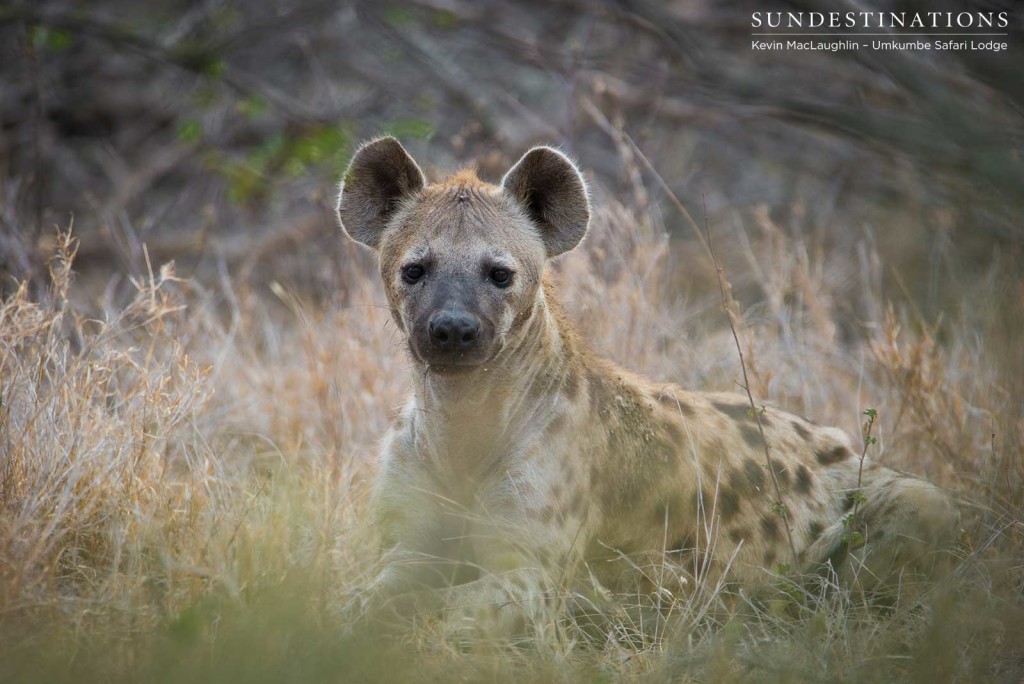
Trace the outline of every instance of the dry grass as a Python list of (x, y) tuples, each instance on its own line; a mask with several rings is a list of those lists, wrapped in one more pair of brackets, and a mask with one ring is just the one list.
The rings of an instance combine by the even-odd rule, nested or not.
[[(1019, 681), (1024, 674), (1024, 425), (1021, 378), (1015, 374), (1013, 328), (1002, 315), (1017, 305), (1002, 292), (1014, 266), (1001, 264), (940, 323), (921, 321), (910, 302), (881, 295), (883, 264), (866, 244), (857, 260), (782, 227), (757, 211), (711, 225), (742, 310), (740, 328), (753, 394), (857, 433), (863, 408), (879, 410), (877, 458), (890, 465), (927, 476), (958, 492), (965, 513), (962, 557), (952, 578), (882, 614), (824, 579), (799, 583), (780, 579), (767, 599), (725, 612), (716, 586), (669, 598), (669, 620), (653, 635), (631, 623), (630, 596), (610, 602), (596, 642), (562, 619), (530, 646), (480, 645), (468, 654), (424, 627), (396, 645), (357, 632), (345, 620), (376, 563), (371, 531), (364, 526), (365, 484), (372, 472), (374, 443), (406, 388), (406, 360), (368, 259), (349, 252), (343, 294), (328, 302), (307, 302), (277, 282), (264, 289), (225, 274), (216, 284), (177, 279), (169, 264), (150, 271), (131, 302), (119, 308), (73, 294), (74, 239), (62, 236), (47, 296), (34, 298), (22, 287), (0, 306), (0, 681), (210, 681), (493, 680), (854, 681), (930, 680)], [(693, 388), (735, 389), (740, 369), (718, 298), (715, 270), (698, 247), (669, 243), (639, 184), (633, 208), (606, 201), (584, 246), (556, 264), (570, 309), (598, 348), (636, 370)], [(980, 334), (960, 312), (990, 311)]]

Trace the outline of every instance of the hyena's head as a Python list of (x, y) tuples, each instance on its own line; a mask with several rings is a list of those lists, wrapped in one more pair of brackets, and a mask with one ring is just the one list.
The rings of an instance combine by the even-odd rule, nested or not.
[(350, 237), (378, 252), (380, 272), (395, 321), (406, 336), (414, 358), (440, 372), (462, 371), (488, 363), (522, 330), (542, 298), (541, 279), (545, 261), (576, 246), (586, 233), (590, 214), (586, 186), (578, 170), (565, 155), (549, 147), (536, 147), (525, 154), (507, 173), (499, 186), (481, 182), (472, 171), (462, 171), (439, 184), (427, 184), (422, 171), (396, 139), (382, 137), (363, 146), (356, 154), (342, 179), (337, 211), (342, 226)]

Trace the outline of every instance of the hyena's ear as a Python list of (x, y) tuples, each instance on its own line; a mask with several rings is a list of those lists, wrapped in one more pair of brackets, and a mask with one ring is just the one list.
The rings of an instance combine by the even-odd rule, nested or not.
[(424, 175), (415, 162), (397, 140), (391, 137), (383, 137), (363, 145), (355, 154), (341, 180), (337, 205), (337, 214), (341, 226), (351, 238), (374, 249), (378, 247), (382, 235), (392, 214), (403, 199), (420, 191), (425, 185)]
[(572, 249), (581, 241), (587, 231), (590, 215), (589, 199), (584, 179), (572, 161), (562, 153), (550, 147), (536, 147), (527, 152), (507, 173), (501, 183), (503, 189), (517, 199), (528, 215), (538, 226), (548, 257), (553, 257)]

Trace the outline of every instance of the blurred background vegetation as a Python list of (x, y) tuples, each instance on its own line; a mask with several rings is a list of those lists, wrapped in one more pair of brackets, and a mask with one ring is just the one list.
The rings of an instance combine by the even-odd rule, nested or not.
[[(1024, 8), (1011, 0), (776, 0), (576, 0), (474, 1), (6, 0), (0, 4), (0, 635), (0, 680), (250, 681), (607, 679), (617, 674), (718, 681), (848, 681), (935, 680), (956, 671), (966, 680), (1018, 681), (1024, 670), (1024, 457), (1024, 45)], [(784, 602), (736, 627), (683, 611), (677, 636), (638, 648), (611, 644), (575, 661), (561, 639), (509, 660), (464, 661), (453, 645), (434, 646), (429, 668), (409, 650), (376, 652), (327, 605), (351, 599), (375, 563), (360, 520), (373, 447), (407, 384), (399, 344), (386, 322), (371, 257), (342, 238), (334, 216), (335, 183), (359, 141), (384, 133), (397, 135), (433, 178), (468, 163), (492, 182), (532, 144), (557, 144), (581, 162), (601, 210), (585, 247), (559, 264), (571, 310), (598, 348), (640, 371), (702, 389), (734, 389), (736, 363), (711, 266), (674, 196), (702, 223), (704, 208), (738, 300), (756, 394), (857, 432), (862, 407), (880, 408), (884, 461), (954, 488), (964, 505), (967, 546), (952, 592), (881, 621), (846, 595)], [(1010, 52), (756, 52), (750, 48), (750, 13), (763, 10), (1007, 11)], [(78, 241), (73, 284), (68, 269), (74, 247), (55, 232), (72, 224)]]
[[(75, 218), (81, 271), (142, 270), (144, 242), (155, 262), (173, 258), (191, 274), (225, 258), (230, 267), (282, 269), (314, 291), (336, 281), (325, 272), (338, 267), (339, 242), (331, 211), (335, 180), (358, 141), (385, 132), (400, 136), (427, 165), (444, 171), (473, 160), (492, 178), (526, 147), (541, 142), (562, 145), (612, 196), (628, 191), (629, 178), (602, 127), (609, 122), (631, 136), (687, 206), (696, 207), (705, 195), (712, 217), (759, 208), (795, 230), (820, 231), (847, 250), (867, 235), (901, 273), (902, 282), (930, 317), (944, 310), (997, 259), (1020, 259), (1024, 189), (1024, 80), (1020, 76), (1024, 47), (1010, 37), (1010, 52), (755, 52), (750, 49), (750, 13), (765, 3), (651, 0), (507, 2), (434, 0), (353, 2), (106, 1), (41, 0), (0, 4), (0, 275), (5, 289), (17, 278), (42, 279), (53, 228)], [(1024, 10), (1008, 0), (909, 2), (873, 2), (873, 9), (901, 11), (1007, 11), (1014, 29), (1024, 23)], [(848, 11), (854, 4), (840, 0), (798, 0), (774, 3), (771, 10)], [(680, 239), (691, 238), (680, 217), (668, 212), (664, 223)]]

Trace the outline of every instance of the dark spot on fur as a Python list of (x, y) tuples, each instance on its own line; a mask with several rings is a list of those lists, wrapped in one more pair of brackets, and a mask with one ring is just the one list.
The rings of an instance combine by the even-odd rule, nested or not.
[(750, 413), (750, 406), (742, 404), (733, 404), (722, 402), (712, 402), (712, 406), (719, 411), (729, 417), (735, 420), (739, 420), (751, 418)]
[(742, 528), (733, 528), (729, 530), (729, 536), (730, 540), (737, 544), (746, 539), (748, 535), (746, 531)]
[(758, 490), (764, 485), (764, 474), (761, 467), (752, 459), (749, 458), (744, 460), (743, 467), (747, 478), (751, 486)]
[(577, 489), (574, 493), (569, 504), (569, 509), (571, 513), (577, 516), (582, 515), (585, 498), (581, 489)]
[(781, 488), (782, 487), (788, 487), (790, 478), (788, 470), (785, 464), (781, 463), (777, 460), (773, 459), (771, 463), (772, 470)]
[(654, 512), (654, 520), (660, 525), (664, 525), (666, 520), (666, 516), (669, 510), (669, 505), (667, 500), (661, 500), (655, 505)]
[(808, 533), (811, 543), (818, 539), (824, 530), (824, 524), (818, 521), (812, 521), (808, 527)]
[(739, 493), (749, 493), (750, 488), (747, 480), (743, 473), (739, 470), (734, 470), (729, 474), (728, 481), (728, 488)]
[[(730, 475), (729, 482), (730, 486), (739, 492), (744, 495), (749, 495), (760, 490), (764, 483), (764, 473), (761, 467), (752, 459), (745, 459), (742, 470), (738, 469), (732, 471)], [(777, 465), (775, 470), (778, 471)]]
[(855, 495), (852, 491), (847, 493), (844, 497), (843, 502), (843, 512), (847, 512), (853, 509), (855, 502)]
[(819, 450), (816, 455), (818, 462), (822, 465), (831, 465), (846, 459), (853, 454), (847, 447), (841, 445), (837, 445), (827, 449)]
[(721, 488), (718, 493), (717, 505), (717, 509), (723, 521), (727, 521), (733, 518), (738, 513), (740, 505), (740, 499), (738, 494), (734, 489), (728, 488)]
[(763, 563), (766, 567), (770, 567), (776, 562), (777, 556), (775, 549), (770, 548), (765, 551), (763, 558)]
[(774, 513), (763, 515), (761, 519), (761, 530), (768, 539), (776, 541), (780, 539), (780, 526), (778, 517)]
[[(725, 415), (735, 420), (747, 420), (756, 421), (758, 417), (762, 425), (767, 426), (771, 425), (771, 418), (758, 408), (754, 409), (748, 404), (733, 404), (722, 402), (712, 402), (712, 406)], [(757, 411), (758, 415), (754, 416), (754, 411)]]
[(811, 439), (811, 435), (809, 431), (798, 421), (794, 420), (791, 424), (793, 428), (800, 437), (806, 441), (808, 441)]
[(885, 533), (883, 529), (879, 529), (874, 531), (869, 531), (868, 533), (872, 541), (880, 541), (885, 537)]
[(801, 494), (805, 494), (809, 492), (812, 484), (812, 477), (809, 469), (805, 465), (801, 464), (797, 470), (795, 490)]
[(592, 486), (600, 481), (600, 469), (595, 461), (590, 465), (590, 482)]
[(739, 428), (745, 442), (752, 447), (760, 447), (764, 445), (761, 439), (760, 433), (755, 426), (748, 425), (744, 425)]
[(558, 435), (565, 428), (567, 421), (567, 417), (565, 413), (560, 413), (555, 416), (552, 419), (549, 423), (546, 429), (546, 437), (550, 439)]

